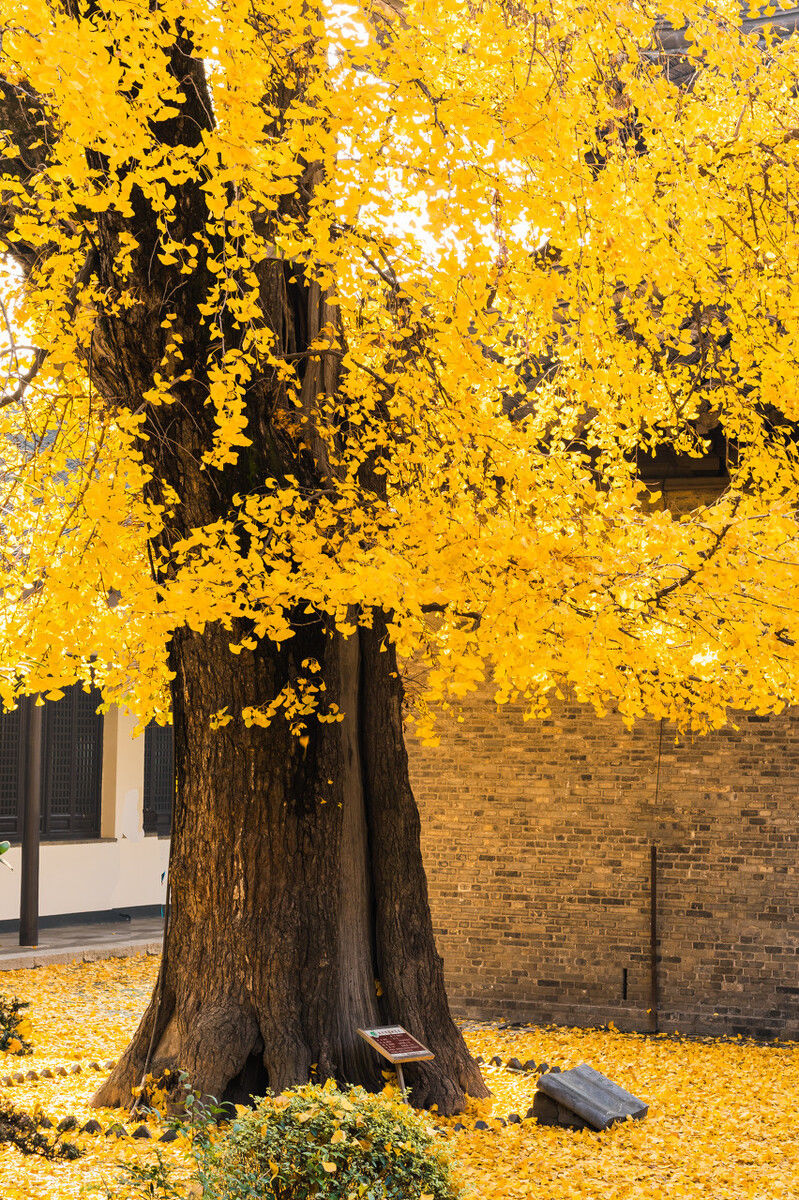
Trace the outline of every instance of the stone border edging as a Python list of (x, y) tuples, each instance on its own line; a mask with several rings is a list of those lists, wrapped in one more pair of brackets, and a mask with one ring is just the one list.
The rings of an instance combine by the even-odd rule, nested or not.
[(102, 942), (92, 946), (80, 945), (47, 949), (32, 948), (28, 950), (22, 949), (0, 953), (0, 972), (41, 967), (53, 964), (57, 965), (80, 961), (87, 963), (108, 958), (124, 958), (143, 953), (154, 955), (160, 954), (162, 949), (162, 940), (141, 939), (124, 942)]
[[(63, 1066), (55, 1068), (44, 1068), (39, 1071), (32, 1069), (24, 1073), (20, 1071), (0, 1077), (0, 1085), (10, 1087), (52, 1078), (80, 1074), (83, 1069), (79, 1063), (75, 1063), (68, 1069)], [(512, 1057), (503, 1063), (499, 1056), (493, 1056), (487, 1064), (478, 1054), (474, 1059), (480, 1065), (488, 1065), (502, 1067), (515, 1073), (539, 1076), (546, 1073), (560, 1073), (561, 1067), (551, 1067), (545, 1062), (537, 1064), (531, 1059), (522, 1064), (518, 1058)], [(120, 1122), (114, 1122), (104, 1131), (97, 1120), (91, 1119), (79, 1132), (121, 1137), (148, 1138), (153, 1137), (147, 1126), (141, 1123), (132, 1133)], [(498, 1132), (497, 1126), (519, 1125), (529, 1120), (535, 1120), (532, 1107), (522, 1116), (515, 1112), (509, 1113), (507, 1117), (492, 1117), (489, 1122), (479, 1119), (474, 1122), (471, 1131), (489, 1131)], [(103, 1064), (94, 1060), (87, 1064), (87, 1070), (110, 1070), (116, 1065), (111, 1059)], [(172, 1141), (179, 1135), (174, 1131), (168, 1130), (157, 1140), (165, 1142)], [(471, 1132), (461, 1121), (451, 1127), (452, 1133)]]
[[(537, 1064), (531, 1059), (523, 1063), (514, 1055), (504, 1063), (497, 1054), (486, 1062), (479, 1053), (474, 1060), (480, 1066), (485, 1065), (499, 1067), (514, 1073), (540, 1076), (549, 1073), (556, 1074), (561, 1072), (561, 1068), (557, 1066), (550, 1067), (545, 1061)], [(488, 1122), (481, 1119), (476, 1120), (470, 1130), (461, 1121), (449, 1128), (454, 1132), (489, 1131), (498, 1132), (497, 1126), (519, 1125), (530, 1119), (537, 1122), (531, 1106), (522, 1117), (516, 1112), (509, 1113), (507, 1117), (491, 1117)]]
[[(71, 1064), (68, 1068), (62, 1065), (57, 1067), (46, 1067), (38, 1069), (29, 1069), (26, 1073), (20, 1070), (0, 1076), (0, 1085), (6, 1087), (21, 1086), (28, 1083), (34, 1083), (59, 1077), (63, 1078), (82, 1073), (84, 1069), (78, 1061)], [(86, 1066), (86, 1070), (100, 1071), (111, 1070), (115, 1065), (115, 1061), (110, 1060), (101, 1065), (97, 1060), (92, 1060)]]

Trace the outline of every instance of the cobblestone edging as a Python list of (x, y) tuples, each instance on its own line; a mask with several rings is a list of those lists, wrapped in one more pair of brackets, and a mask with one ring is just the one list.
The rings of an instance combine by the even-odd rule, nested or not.
[[(82, 1125), (74, 1115), (66, 1115), (57, 1124), (44, 1114), (39, 1114), (35, 1120), (36, 1127), (41, 1130), (55, 1129), (58, 1134), (74, 1132), (95, 1135), (113, 1136), (119, 1138), (130, 1137), (136, 1139), (155, 1139), (155, 1134), (146, 1124), (140, 1123), (133, 1129), (128, 1129), (122, 1121), (112, 1121), (106, 1128), (95, 1118), (91, 1118)], [(117, 1064), (112, 1060), (101, 1063), (94, 1059), (84, 1066), (76, 1062), (69, 1066), (47, 1067), (14, 1072), (0, 1076), (0, 1087), (11, 1088), (53, 1079), (72, 1076), (91, 1071), (109, 1071)], [(172, 1142), (179, 1136), (178, 1131), (171, 1127), (164, 1131), (157, 1140), (161, 1142)]]
[[(113, 1059), (103, 1063), (93, 1060), (84, 1067), (79, 1063), (51, 1068), (31, 1069), (26, 1072), (18, 1071), (0, 1077), (0, 1086), (8, 1088), (60, 1077), (80, 1074), (84, 1071), (96, 1071), (111, 1070), (115, 1065)], [(97, 1119), (91, 1118), (82, 1127), (74, 1116), (66, 1116), (54, 1126), (59, 1133), (75, 1131), (90, 1134), (141, 1139), (153, 1139), (154, 1134), (146, 1124), (140, 1124), (131, 1130), (119, 1121), (112, 1121), (105, 1129)], [(513, 1056), (504, 1061), (498, 1056), (493, 1056), (486, 1065), (537, 1078), (546, 1073), (560, 1073), (561, 1067), (551, 1066), (545, 1061), (538, 1063), (531, 1059), (524, 1062)], [(523, 1115), (512, 1111), (505, 1117), (492, 1117), (488, 1122), (478, 1118), (470, 1128), (459, 1121), (451, 1127), (453, 1132), (488, 1131), (535, 1120), (533, 1108), (529, 1107)], [(173, 1127), (169, 1127), (157, 1140), (161, 1142), (170, 1142), (176, 1140), (180, 1133)], [(39, 1128), (50, 1129), (55, 1125), (46, 1116), (38, 1119)], [(486, 1062), (480, 1054), (474, 1059), (480, 1065)]]
[[(545, 1061), (537, 1064), (532, 1058), (522, 1063), (515, 1055), (504, 1061), (498, 1056), (494, 1056), (486, 1062), (481, 1055), (476, 1055), (475, 1060), (478, 1065), (486, 1065), (504, 1068), (512, 1072), (538, 1077), (547, 1073), (560, 1073), (561, 1067), (551, 1066)], [(509, 1113), (506, 1118), (493, 1116), (488, 1122), (479, 1118), (470, 1129), (477, 1131), (485, 1131), (523, 1123), (535, 1119), (533, 1108), (529, 1107), (523, 1115), (515, 1112)], [(452, 1128), (454, 1132), (468, 1132), (471, 1130), (461, 1122), (457, 1122)]]
[(36, 948), (29, 950), (22, 949), (0, 953), (0, 972), (24, 969), (30, 969), (52, 965), (65, 964), (77, 961), (92, 962), (102, 959), (131, 957), (138, 954), (159, 955), (162, 949), (162, 939), (157, 940), (149, 939), (136, 939), (125, 942), (105, 942), (90, 946), (80, 945), (43, 949)]

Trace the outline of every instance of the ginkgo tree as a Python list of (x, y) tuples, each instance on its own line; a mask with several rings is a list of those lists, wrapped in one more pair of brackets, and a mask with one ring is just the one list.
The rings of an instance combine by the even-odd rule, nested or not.
[[(403, 735), (403, 669), (410, 659), (425, 682), (411, 718), (421, 736), (435, 737), (435, 713), (489, 679), (499, 702), (516, 701), (535, 717), (558, 688), (631, 719), (647, 712), (698, 730), (723, 724), (730, 706), (770, 711), (797, 700), (797, 443), (799, 50), (769, 19), (743, 26), (737, 5), (553, 0), (409, 0), (408, 4), (304, 0), (6, 0), (0, 22), (0, 237), (3, 249), (0, 698), (10, 707), (25, 693), (55, 699), (73, 681), (101, 686), (105, 701), (174, 721), (176, 783), (167, 928), (159, 980), (136, 1036), (96, 1099), (125, 1104), (144, 1074), (184, 1069), (202, 1092), (235, 1097), (316, 1077), (379, 1083), (378, 1063), (355, 1029), (388, 1020), (409, 1027), (437, 1056), (413, 1069), (414, 1100), (452, 1112), (485, 1086), (449, 1013), (433, 936)], [(700, 456), (712, 426), (730, 447), (728, 485), (714, 502), (677, 517), (640, 483), (636, 458), (662, 447)], [(667, 46), (659, 19), (686, 32)]]

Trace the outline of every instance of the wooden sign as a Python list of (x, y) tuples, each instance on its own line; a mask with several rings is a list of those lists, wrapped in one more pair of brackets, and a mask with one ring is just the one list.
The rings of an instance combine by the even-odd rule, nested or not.
[(436, 1056), (401, 1026), (388, 1026), (369, 1029), (357, 1029), (358, 1034), (368, 1042), (382, 1055), (394, 1064), (406, 1062), (431, 1060)]

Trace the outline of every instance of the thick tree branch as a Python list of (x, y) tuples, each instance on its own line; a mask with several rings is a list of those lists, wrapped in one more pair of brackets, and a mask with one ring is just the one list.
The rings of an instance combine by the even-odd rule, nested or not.
[[(52, 139), (48, 135), (49, 123), (43, 101), (33, 90), (25, 85), (0, 78), (0, 147), (5, 143), (2, 170), (3, 175), (27, 187), (48, 163), (48, 147)], [(41, 254), (40, 248), (13, 237), (15, 209), (0, 178), (0, 242), (27, 275), (32, 270)]]
[(450, 612), (455, 616), (461, 619), (474, 621), (475, 625), (480, 623), (482, 619), (482, 613), (474, 611), (461, 610), (444, 603), (429, 603), (421, 605), (421, 611), (425, 614), (442, 614)]
[(16, 373), (17, 385), (13, 390), (0, 395), (0, 409), (14, 404), (21, 403), (28, 387), (36, 377), (47, 356), (47, 352), (37, 348), (33, 353), (33, 363), (27, 371)]

